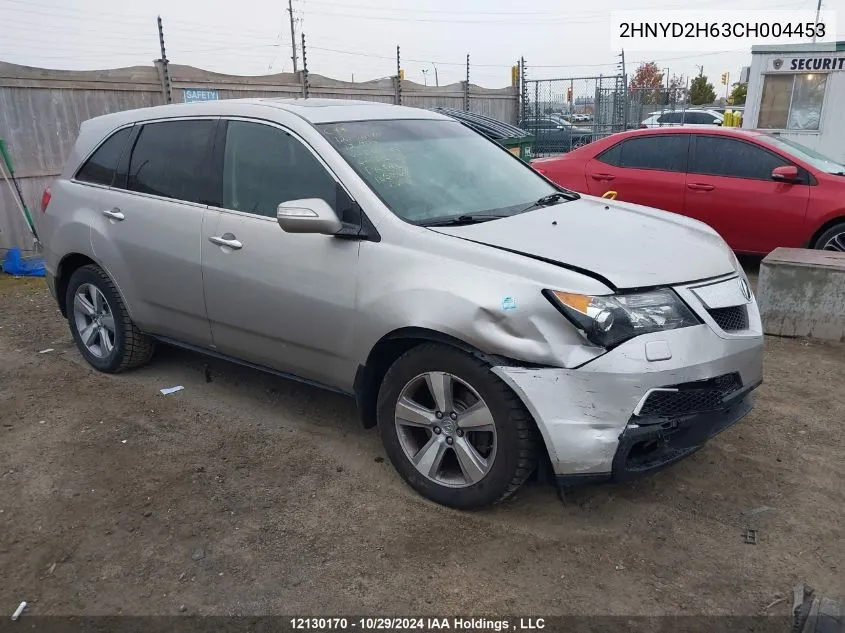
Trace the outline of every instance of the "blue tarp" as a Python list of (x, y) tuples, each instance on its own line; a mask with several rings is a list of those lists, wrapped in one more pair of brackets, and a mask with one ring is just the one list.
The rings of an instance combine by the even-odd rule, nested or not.
[(11, 275), (22, 276), (36, 276), (41, 277), (45, 276), (45, 270), (43, 258), (22, 258), (20, 249), (13, 248), (8, 250), (2, 264), (4, 272)]

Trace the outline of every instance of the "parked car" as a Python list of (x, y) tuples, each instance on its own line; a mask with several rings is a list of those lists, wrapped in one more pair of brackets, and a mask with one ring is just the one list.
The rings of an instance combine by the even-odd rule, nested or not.
[(559, 158), (534, 160), (531, 164), (556, 183), (579, 192), (600, 195), (609, 190), (617, 191), (618, 199), (659, 208), (697, 219), (716, 229), (735, 251), (754, 254), (765, 254), (777, 247), (801, 247), (845, 251), (845, 166), (795, 142), (765, 132), (732, 128), (688, 128), (684, 127), (623, 132), (605, 138)]
[(722, 238), (702, 223), (648, 208), (584, 197), (556, 186), (505, 149), (447, 116), (424, 110), (356, 101), (253, 99), (170, 105), (104, 115), (84, 123), (62, 174), (44, 194), (39, 221), (49, 285), (82, 356), (97, 370), (112, 374), (148, 363), (157, 342), (173, 344), (355, 396), (366, 427), (377, 425), (388, 457), (410, 486), (433, 501), (460, 508), (480, 507), (508, 496), (526, 480), (541, 460), (550, 464), (560, 485), (631, 476), (674, 462), (747, 414), (763, 372), (760, 315), (742, 269)]
[(442, 107), (435, 107), (434, 111), (457, 120), (475, 131), (507, 148), (510, 152), (526, 161), (530, 161), (533, 155), (532, 150), (533, 138), (520, 128), (486, 116), (468, 111)]
[(724, 114), (711, 110), (692, 110), (679, 110), (665, 111), (653, 114), (647, 118), (640, 124), (639, 128), (667, 127), (685, 125), (702, 125), (721, 126), (724, 121)]
[(592, 141), (592, 129), (574, 126), (571, 122), (559, 117), (550, 115), (540, 117), (527, 117), (520, 123), (520, 127), (534, 136), (534, 153), (556, 153), (567, 152)]

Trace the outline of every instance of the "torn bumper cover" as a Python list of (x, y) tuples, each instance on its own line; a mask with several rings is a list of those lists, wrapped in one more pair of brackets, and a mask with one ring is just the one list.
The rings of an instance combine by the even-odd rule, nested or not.
[[(533, 416), (543, 437), (555, 473), (560, 484), (575, 483), (580, 480), (621, 479), (668, 465), (694, 452), (710, 438), (740, 420), (752, 407), (751, 391), (762, 382), (762, 335), (724, 337), (718, 335), (706, 323), (698, 326), (640, 336), (575, 369), (495, 366), (492, 370), (516, 392)], [(672, 357), (656, 361), (647, 359), (647, 345), (655, 342)]]

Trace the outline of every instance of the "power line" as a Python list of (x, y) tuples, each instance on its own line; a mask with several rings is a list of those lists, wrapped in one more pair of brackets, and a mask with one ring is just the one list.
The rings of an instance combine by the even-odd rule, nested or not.
[[(485, 25), (558, 25), (597, 24), (609, 22), (608, 12), (595, 12), (595, 19), (577, 19), (590, 14), (584, 12), (576, 14), (574, 18), (568, 17), (564, 14), (557, 14), (551, 19), (545, 19), (538, 21), (491, 20), (444, 18), (399, 17), (393, 16), (356, 14), (308, 10), (308, 14), (350, 19), (416, 23), (480, 24)], [(788, 4), (780, 5), (771, 5), (766, 9), (773, 9), (779, 6), (789, 7), (794, 6), (794, 1)], [(681, 8), (681, 4), (670, 7), (654, 7), (653, 10)], [(342, 5), (348, 8), (364, 8), (350, 5)], [(379, 7), (379, 12), (385, 9)], [(433, 12), (439, 14), (444, 12)]]
[[(117, 24), (137, 29), (149, 30), (150, 25), (154, 24), (154, 17), (141, 18), (112, 13), (95, 13), (64, 8), (58, 10), (70, 12), (66, 14), (58, 13), (54, 11), (42, 11), (31, 9), (22, 9), (15, 7), (0, 7), (0, 11), (5, 10), (23, 14), (19, 17), (35, 17), (36, 22), (27, 22), (35, 28), (41, 28), (43, 24), (40, 16), (59, 17), (63, 20), (69, 19), (90, 23), (101, 23), (110, 28)], [(221, 35), (248, 36), (248, 34), (255, 34), (272, 37), (276, 36), (275, 31), (266, 31), (238, 27), (234, 34), (231, 26), (210, 24), (192, 21), (168, 20), (168, 24), (181, 25), (178, 30), (189, 30), (193, 32), (212, 32), (216, 31)], [(46, 5), (31, 5), (31, 3), (24, 3), (28, 6), (33, 6), (37, 7)], [(90, 32), (102, 33), (102, 29)], [(13, 0), (2, 0), (7, 3)], [(102, 16), (114, 16), (113, 18)]]
[[(592, 15), (600, 17), (607, 17), (608, 10), (578, 10), (570, 12), (562, 11), (501, 11), (430, 9), (424, 9), (355, 4), (342, 3), (325, 0), (308, 0), (304, 11), (309, 12), (307, 7), (314, 4), (318, 5), (338, 7), (350, 9), (358, 9), (385, 12), (414, 13), (445, 15), (500, 15), (509, 16), (548, 15), (560, 17), (574, 16), (579, 17)], [(685, 3), (636, 8), (641, 11), (649, 10), (658, 11), (662, 10), (685, 9), (690, 5)], [(715, 9), (721, 6), (728, 8), (733, 4), (727, 0), (723, 4), (715, 3), (709, 6), (698, 8)], [(795, 2), (792, 2), (784, 6), (793, 6)]]

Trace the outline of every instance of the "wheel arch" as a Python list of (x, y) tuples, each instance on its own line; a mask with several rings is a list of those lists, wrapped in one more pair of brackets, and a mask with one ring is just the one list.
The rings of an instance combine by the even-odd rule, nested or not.
[(841, 223), (845, 223), (845, 210), (841, 210), (833, 217), (822, 224), (814, 233), (810, 239), (807, 246), (810, 248), (814, 248), (814, 246), (822, 234), (837, 224)]
[(89, 256), (79, 253), (71, 253), (66, 255), (62, 258), (57, 266), (55, 279), (56, 297), (62, 316), (67, 317), (67, 312), (66, 297), (69, 280), (75, 271), (87, 265), (99, 265), (96, 261)]
[(431, 329), (419, 327), (403, 327), (390, 332), (377, 341), (368, 355), (365, 364), (358, 367), (353, 387), (363, 428), (371, 428), (376, 426), (376, 405), (379, 387), (384, 376), (392, 364), (402, 355), (416, 346), (427, 343), (441, 343), (465, 352), (491, 365), (512, 365), (518, 362), (499, 355), (485, 353), (459, 338)]

